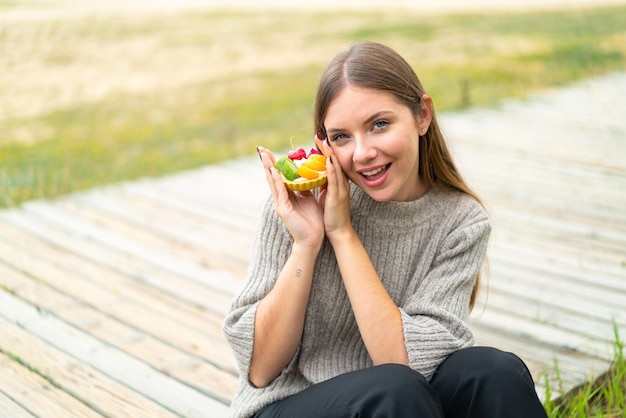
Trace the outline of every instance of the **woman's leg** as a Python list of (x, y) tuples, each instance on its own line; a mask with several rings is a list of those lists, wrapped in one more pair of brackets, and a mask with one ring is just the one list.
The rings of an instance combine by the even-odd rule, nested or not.
[(513, 354), (486, 347), (472, 347), (453, 353), (440, 366), (431, 380), (432, 385), (438, 393), (446, 418), (483, 418), (487, 417), (520, 418), (546, 418), (547, 415), (536, 393), (533, 380), (529, 371), (523, 361)]
[(413, 417), (426, 418), (443, 418), (441, 407), (432, 386), (418, 373), (405, 366), (394, 364), (386, 364), (344, 374), (312, 386), (304, 391), (265, 407), (253, 417), (258, 418), (282, 417), (314, 418), (409, 418)]

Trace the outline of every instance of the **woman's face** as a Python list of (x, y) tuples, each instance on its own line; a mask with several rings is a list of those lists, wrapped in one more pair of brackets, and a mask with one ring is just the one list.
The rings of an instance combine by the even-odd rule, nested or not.
[(422, 111), (416, 117), (406, 105), (402, 104), (387, 92), (349, 85), (333, 100), (328, 108), (324, 124), (331, 146), (345, 174), (352, 181), (377, 201), (408, 201), (417, 199), (427, 191), (427, 186), (418, 176), (419, 160), (419, 135), (428, 128), (431, 118), (430, 106), (431, 100), (426, 94), (422, 99)]

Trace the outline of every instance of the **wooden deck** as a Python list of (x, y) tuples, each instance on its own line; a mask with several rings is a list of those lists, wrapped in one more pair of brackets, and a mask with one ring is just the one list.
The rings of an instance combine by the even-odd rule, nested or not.
[[(256, 155), (163, 178), (118, 184), (49, 201), (33, 201), (18, 208), (0, 211), (0, 417), (224, 417), (236, 384), (236, 367), (220, 328), (230, 300), (244, 280), (248, 253), (259, 210), (267, 188)], [(463, 171), (484, 199), (493, 219), (494, 231), (489, 253), (490, 274), (472, 320), (479, 343), (493, 345), (518, 353), (532, 368), (541, 395), (544, 372), (554, 379), (553, 364), (557, 359), (564, 390), (606, 370), (612, 355), (613, 322), (625, 339), (626, 333), (626, 74), (615, 74), (492, 109), (478, 109), (439, 116)]]

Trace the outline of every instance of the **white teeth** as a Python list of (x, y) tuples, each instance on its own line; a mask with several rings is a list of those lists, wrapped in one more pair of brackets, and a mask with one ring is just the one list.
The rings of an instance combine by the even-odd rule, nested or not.
[(371, 171), (365, 172), (360, 173), (365, 176), (372, 176), (384, 170), (385, 167), (380, 167), (380, 168)]

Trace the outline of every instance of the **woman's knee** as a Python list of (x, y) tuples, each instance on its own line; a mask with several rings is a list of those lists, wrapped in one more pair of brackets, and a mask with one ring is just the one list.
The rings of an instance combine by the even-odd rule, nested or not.
[(401, 396), (406, 393), (415, 395), (417, 392), (430, 391), (430, 386), (425, 378), (418, 372), (413, 370), (406, 366), (399, 364), (383, 364), (369, 369), (372, 373), (372, 378), (379, 383), (376, 387), (382, 392), (387, 392), (391, 395)]
[(444, 362), (447, 366), (458, 370), (462, 370), (466, 376), (470, 376), (475, 379), (485, 380), (495, 387), (506, 387), (507, 382), (516, 381), (522, 382), (534, 389), (534, 383), (531, 375), (526, 365), (519, 357), (512, 353), (489, 347), (473, 347), (468, 349), (460, 350), (453, 354)]
[(374, 409), (380, 409), (380, 413), (375, 413), (370, 416), (397, 416), (401, 417), (409, 411), (420, 411), (421, 416), (438, 417), (442, 416), (441, 406), (436, 393), (427, 380), (419, 373), (406, 366), (398, 364), (384, 364), (370, 369), (371, 377), (374, 381), (369, 383), (368, 390), (363, 391), (368, 399), (366, 403), (371, 403)]
[(485, 347), (475, 347), (460, 350), (449, 356), (438, 369), (430, 382), (437, 392), (446, 412), (452, 414), (463, 411), (463, 416), (471, 417), (484, 416), (533, 417), (545, 417), (545, 412), (537, 396), (532, 377), (524, 362), (516, 355), (493, 348)]

